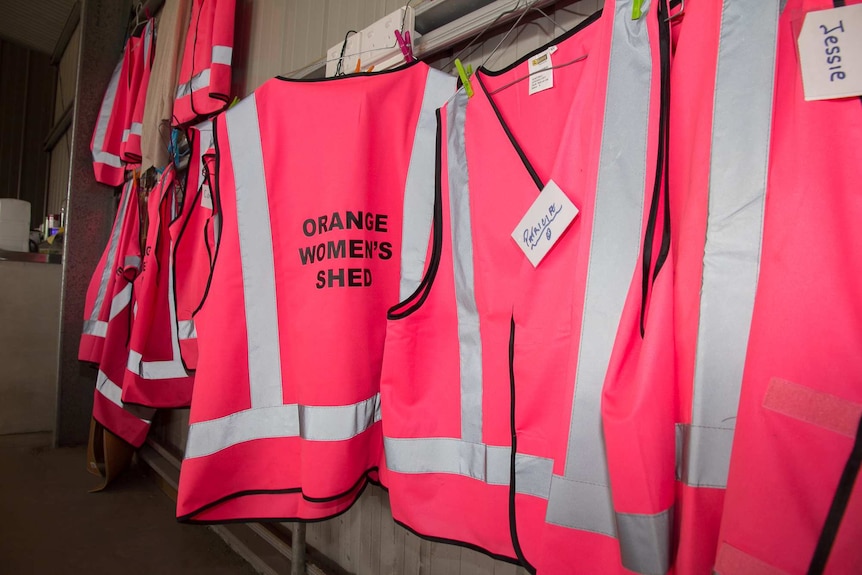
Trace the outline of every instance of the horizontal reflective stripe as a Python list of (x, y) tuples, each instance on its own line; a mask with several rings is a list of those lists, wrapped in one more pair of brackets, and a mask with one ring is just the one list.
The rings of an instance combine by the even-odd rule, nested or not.
[(178, 322), (178, 336), (179, 340), (184, 340), (193, 339), (197, 338), (196, 328), (194, 320), (182, 320)]
[(122, 141), (124, 143), (128, 141), (131, 132), (129, 129), (125, 129), (123, 132)]
[(124, 259), (124, 267), (139, 268), (141, 267), (141, 257), (134, 255), (132, 256), (126, 256)]
[(209, 87), (210, 81), (210, 69), (207, 68), (191, 78), (188, 82), (179, 85), (176, 92), (176, 98), (179, 99), (203, 88)]
[(83, 333), (89, 335), (100, 337), (105, 337), (108, 324), (107, 322), (96, 320), (85, 320), (83, 326)]
[(142, 124), (137, 122), (133, 122), (130, 129), (130, 133), (134, 135), (141, 136), (142, 134)]
[(157, 380), (167, 379), (184, 378), (188, 376), (184, 366), (181, 360), (175, 359), (168, 361), (143, 361), (141, 354), (134, 350), (130, 350), (127, 365), (127, 369), (144, 379)]
[(628, 570), (647, 575), (664, 575), (670, 568), (673, 520), (673, 507), (662, 512), (654, 514), (638, 514), (616, 513), (616, 521), (619, 537), (622, 564)]
[(764, 408), (798, 420), (851, 438), (855, 437), (859, 419), (862, 414), (862, 404), (853, 402), (840, 397), (788, 381), (777, 378), (772, 378), (763, 401)]
[[(562, 476), (554, 475), (551, 480), (550, 495), (546, 518), (548, 523), (564, 527), (599, 533), (616, 537), (616, 529), (612, 503), (609, 489), (606, 485), (602, 485), (571, 480)], [(573, 513), (573, 508), (579, 512)]]
[(99, 370), (97, 377), (96, 386), (97, 391), (104, 397), (119, 407), (133, 415), (149, 425), (156, 410), (135, 406), (128, 406), (121, 401), (122, 390), (119, 386), (109, 379), (105, 373)]
[[(379, 393), (371, 398), (348, 406), (309, 406), (294, 404), (252, 408), (216, 419), (190, 424), (185, 456), (187, 459), (211, 455), (232, 446), (253, 440), (298, 437), (314, 441), (341, 441), (357, 436), (380, 420)], [(345, 426), (345, 419), (351, 424)]]
[(352, 405), (344, 406), (299, 406), (300, 437), (314, 441), (338, 441), (350, 439), (363, 431), (375, 423), (381, 420), (380, 397), (379, 393), (366, 400)]
[[(480, 443), (475, 443), (453, 438), (396, 438), (384, 437), (387, 467), (390, 471), (407, 474), (421, 474), (432, 473), (461, 475), (492, 485), (510, 485), (511, 449), (504, 446), (490, 446)], [(518, 493), (533, 495), (545, 499), (549, 498), (553, 460), (519, 453), (516, 456), (516, 489)]]
[(112, 320), (130, 303), (132, 295), (132, 284), (128, 283), (119, 293), (114, 296), (111, 303), (111, 308), (109, 317), (109, 321)]
[(688, 424), (681, 424), (682, 457), (678, 464), (680, 471), (680, 479), (687, 485), (695, 487), (704, 487), (725, 488), (730, 461), (730, 457), (734, 431), (733, 427), (720, 428), (716, 427), (705, 427)]
[(212, 49), (212, 63), (214, 64), (231, 65), (232, 57), (232, 47), (215, 45)]
[(94, 151), (93, 154), (94, 163), (107, 165), (108, 166), (122, 169), (123, 165), (120, 159), (117, 155), (102, 151)]

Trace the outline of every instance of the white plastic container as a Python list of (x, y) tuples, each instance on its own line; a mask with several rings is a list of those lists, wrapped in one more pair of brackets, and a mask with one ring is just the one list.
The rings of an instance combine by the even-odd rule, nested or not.
[(30, 215), (31, 207), (29, 202), (10, 198), (0, 198), (0, 250), (29, 252)]

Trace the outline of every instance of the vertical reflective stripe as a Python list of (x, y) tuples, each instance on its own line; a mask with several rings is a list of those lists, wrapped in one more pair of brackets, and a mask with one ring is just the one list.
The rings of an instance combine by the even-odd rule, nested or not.
[(225, 119), (235, 183), (236, 213), (244, 292), (245, 320), (247, 330), (249, 381), (252, 408), (283, 404), (274, 261), (268, 197), (256, 100), (256, 96), (252, 94), (225, 114)]
[(726, 487), (731, 448), (759, 269), (771, 125), (771, 116), (774, 84), (779, 0), (763, 0), (747, 3), (727, 1), (723, 3), (714, 100), (708, 211), (693, 389), (692, 420), (685, 443), (687, 467), (684, 472), (684, 481), (691, 486)]
[(144, 39), (144, 59), (145, 65), (148, 69), (151, 65), (150, 61), (152, 42), (153, 31), (154, 27), (153, 23), (153, 19), (148, 19), (143, 35)]
[(178, 85), (176, 93), (176, 99), (179, 99), (203, 88), (209, 87), (210, 83), (210, 69), (208, 68), (193, 76), (188, 82)]
[(482, 423), (483, 419), (482, 404), (483, 393), (482, 370), (482, 347), (479, 328), (479, 319), (474, 290), (473, 247), (465, 137), (466, 106), (469, 99), (463, 90), (458, 92), (449, 106), (447, 121), (447, 151), (451, 231), (458, 329), (461, 394), (461, 438), (467, 442), (482, 443)]
[(412, 153), (405, 183), (401, 259), (400, 301), (404, 300), (417, 289), (423, 275), (433, 215), (434, 201), (436, 126), (436, 109), (442, 106), (455, 89), (455, 78), (449, 75), (434, 69), (429, 69), (426, 80), (424, 94), (416, 127)]
[(601, 419), (601, 394), (620, 318), (640, 248), (643, 201), (646, 185), (646, 166), (652, 68), (652, 57), (646, 18), (631, 20), (631, 0), (616, 1), (612, 31), (607, 89), (603, 125), (585, 298), (564, 477), (554, 476), (547, 516), (548, 522), (616, 536), (616, 528), (610, 490)]
[[(95, 302), (89, 318), (89, 322), (98, 322), (99, 315), (103, 304), (110, 278), (115, 271), (116, 263), (116, 256), (119, 244), (119, 239), (122, 227), (125, 223), (125, 217), (130, 196), (132, 195), (133, 182), (129, 181), (126, 185), (111, 234), (108, 246), (108, 252), (102, 272)], [(103, 333), (100, 337), (104, 337)]]
[(124, 129), (123, 133), (122, 140), (123, 143), (127, 142), (131, 133), (131, 129)]
[(231, 65), (232, 55), (232, 47), (228, 46), (224, 46), (214, 45), (212, 48), (211, 60), (212, 64)]
[(114, 167), (122, 167), (118, 156), (104, 152), (104, 144), (113, 109), (121, 72), (123, 59), (121, 58), (115, 68), (108, 86), (98, 115), (92, 149), (94, 161), (98, 163), (105, 163)]

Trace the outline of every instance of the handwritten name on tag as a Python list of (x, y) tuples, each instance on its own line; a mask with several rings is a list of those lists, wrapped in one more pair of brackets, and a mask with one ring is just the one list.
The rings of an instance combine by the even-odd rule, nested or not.
[(205, 182), (201, 187), (201, 207), (212, 210), (213, 209), (213, 205), (210, 187)]
[(805, 97), (806, 101), (822, 100), (857, 96), (862, 95), (862, 3), (825, 10), (807, 12), (798, 40), (798, 49)]
[(535, 268), (559, 239), (578, 214), (579, 210), (571, 201), (554, 181), (550, 180), (539, 195), (511, 234), (513, 239), (520, 247)]

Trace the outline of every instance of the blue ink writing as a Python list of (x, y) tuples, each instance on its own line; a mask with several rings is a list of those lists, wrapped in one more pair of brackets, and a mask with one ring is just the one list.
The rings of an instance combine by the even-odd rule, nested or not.
[(828, 68), (830, 71), (830, 82), (834, 82), (836, 79), (843, 80), (846, 78), (846, 74), (842, 69), (839, 43), (839, 37), (833, 34), (836, 31), (844, 32), (843, 20), (839, 20), (838, 25), (828, 30), (825, 25), (820, 25), (820, 29), (826, 37), (824, 38), (824, 42), (827, 65), (832, 65)]
[(548, 213), (541, 218), (538, 222), (523, 230), (523, 242), (530, 247), (532, 251), (539, 243), (544, 235), (547, 240), (551, 240), (552, 232), (550, 225), (557, 217), (561, 212), (561, 207), (553, 203), (548, 209)]

